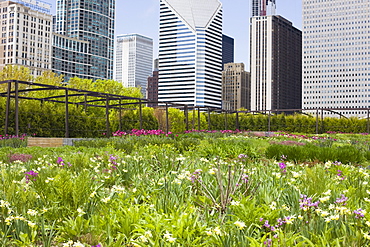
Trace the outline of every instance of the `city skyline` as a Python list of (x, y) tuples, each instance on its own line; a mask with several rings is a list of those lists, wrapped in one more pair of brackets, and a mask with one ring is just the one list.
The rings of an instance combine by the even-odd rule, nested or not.
[[(116, 1), (116, 22), (115, 35), (138, 33), (153, 38), (154, 44), (154, 58), (158, 57), (159, 15), (159, 0), (142, 0), (128, 3), (128, 1)], [(235, 62), (245, 62), (246, 70), (249, 71), (249, 27), (251, 11), (251, 0), (221, 0), (223, 7), (223, 16), (224, 22), (223, 33), (235, 39)], [(276, 14), (282, 16), (292, 22), (295, 27), (302, 30), (302, 18), (301, 1), (293, 0), (276, 0), (277, 9)], [(56, 0), (42, 0), (45, 2), (52, 4), (52, 14), (55, 14)]]

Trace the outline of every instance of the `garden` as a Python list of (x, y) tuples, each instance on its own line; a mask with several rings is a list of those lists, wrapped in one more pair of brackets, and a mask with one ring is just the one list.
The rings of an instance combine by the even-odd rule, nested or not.
[(87, 246), (243, 246), (366, 246), (370, 244), (370, 198), (369, 170), (370, 152), (369, 144), (370, 136), (366, 134), (353, 134), (329, 133), (319, 135), (233, 131), (187, 131), (180, 134), (166, 133), (159, 130), (152, 131), (135, 130), (128, 132), (115, 132), (111, 138), (86, 139), (74, 142), (74, 146), (54, 148), (27, 147), (27, 136), (18, 137), (2, 136), (0, 142), (0, 246), (59, 246), (64, 247)]

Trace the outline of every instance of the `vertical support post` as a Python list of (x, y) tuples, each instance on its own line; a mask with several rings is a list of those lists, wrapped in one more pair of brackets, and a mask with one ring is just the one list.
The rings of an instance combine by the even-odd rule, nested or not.
[(195, 110), (194, 109), (196, 108), (193, 108), (192, 111), (192, 130), (196, 129), (195, 128)]
[(201, 128), (200, 124), (201, 126), (200, 116), (201, 118), (200, 113), (200, 107), (198, 107), (198, 130), (199, 132)]
[(210, 109), (208, 106), (208, 130), (211, 131), (211, 118)]
[(19, 93), (18, 88), (19, 90), (19, 85), (18, 81), (15, 81), (15, 135), (18, 136), (19, 136)]
[(143, 118), (142, 107), (142, 103), (141, 105), (142, 101), (140, 99), (139, 102), (139, 108), (140, 122), (140, 130), (143, 129)]
[(321, 109), (321, 129), (320, 133), (321, 135), (324, 131), (324, 111), (325, 110)]
[(109, 98), (107, 95), (106, 100), (106, 135), (109, 139), (111, 136), (110, 124), (109, 119)]
[(185, 105), (184, 110), (185, 108), (185, 116), (186, 130), (187, 132), (189, 129), (189, 125), (188, 110), (188, 105)]
[(119, 100), (119, 130), (122, 131), (122, 113), (121, 100)]
[(68, 89), (66, 89), (65, 92), (65, 137), (68, 138), (69, 138), (69, 104)]
[(10, 98), (11, 90), (11, 84), (12, 84), (10, 80), (8, 83), (7, 95), (6, 108), (5, 120), (4, 133), (6, 135), (8, 134), (9, 122), (10, 106), (10, 100), (11, 96)]
[(85, 93), (84, 98), (84, 110), (86, 113), (87, 109), (87, 96)]
[(270, 134), (271, 130), (271, 110), (269, 110), (268, 119), (268, 131)]
[(370, 131), (370, 124), (369, 119), (370, 115), (370, 111), (368, 108), (367, 111), (367, 133), (369, 133)]
[(169, 116), (168, 111), (168, 103), (166, 103), (166, 132), (168, 135), (169, 131), (169, 117), (168, 114)]
[(239, 130), (240, 129), (239, 122), (239, 113), (237, 110), (235, 114), (236, 114), (236, 130)]
[(228, 126), (227, 120), (228, 122), (227, 115), (227, 110), (225, 110), (225, 130), (227, 130)]
[(319, 113), (319, 111), (317, 108), (316, 113), (316, 134), (320, 133), (319, 132), (319, 115), (318, 117)]

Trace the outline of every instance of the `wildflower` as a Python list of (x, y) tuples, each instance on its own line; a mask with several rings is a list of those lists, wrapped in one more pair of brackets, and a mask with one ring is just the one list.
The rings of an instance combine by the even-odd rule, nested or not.
[(330, 200), (330, 196), (326, 196), (326, 197), (319, 198), (319, 201), (322, 203), (326, 202), (326, 201)]
[(328, 216), (329, 214), (329, 212), (325, 211), (321, 211), (321, 216), (324, 217)]
[(34, 228), (36, 225), (37, 224), (30, 221), (27, 221), (28, 226), (31, 226), (29, 227)]
[(170, 234), (167, 230), (166, 233), (165, 232), (164, 237), (166, 240), (167, 241), (171, 243), (174, 243), (176, 240), (176, 238), (173, 238), (171, 232)]
[(69, 242), (63, 243), (62, 247), (63, 246), (64, 247), (68, 247), (72, 246), (74, 242), (71, 240), (67, 241)]
[(290, 207), (284, 204), (283, 206), (282, 204), (282, 208), (287, 211), (290, 211)]
[(27, 214), (28, 214), (32, 216), (36, 216), (38, 213), (37, 211), (30, 209), (28, 209)]
[(96, 194), (96, 191), (93, 191), (90, 195), (91, 198), (94, 198)]
[(234, 206), (239, 206), (240, 204), (240, 202), (238, 201), (232, 201), (230, 204)]
[(368, 239), (369, 240), (370, 240), (370, 236), (369, 233), (364, 233), (364, 238)]
[(366, 211), (362, 209), (356, 209), (358, 210), (354, 210), (354, 214), (356, 214), (355, 218), (361, 218), (365, 217)]
[(366, 221), (365, 223), (369, 228), (370, 226), (370, 221)]
[(269, 206), (271, 210), (275, 210), (276, 208), (276, 202), (272, 201), (274, 202), (271, 202), (270, 206)]
[(101, 201), (105, 203), (107, 203), (112, 199), (109, 197), (105, 197), (107, 198), (102, 198)]
[(139, 236), (138, 240), (141, 242), (145, 243), (149, 241), (148, 240), (146, 236), (142, 235), (140, 236)]
[(328, 195), (326, 196), (331, 195), (331, 190), (329, 188), (329, 190), (323, 193), (323, 195)]
[(213, 232), (217, 235), (221, 235), (221, 230), (219, 226), (217, 226), (217, 227), (213, 229)]
[(284, 218), (286, 224), (292, 224), (295, 218), (294, 216), (289, 216)]
[(337, 198), (335, 203), (339, 204), (346, 205), (346, 201), (348, 200), (348, 197), (345, 197), (345, 196), (343, 193), (340, 198)]
[(246, 224), (244, 222), (240, 221), (236, 221), (235, 223), (234, 221), (234, 226), (235, 224), (238, 228), (239, 226), (240, 231), (241, 230), (245, 227), (246, 227)]
[(78, 216), (83, 216), (81, 215), (87, 214), (80, 208), (78, 208), (77, 211), (79, 214)]
[(152, 236), (152, 235), (151, 231), (145, 231), (144, 236), (148, 237), (146, 238), (151, 238)]
[(71, 246), (76, 247), (84, 247), (84, 245), (78, 241), (76, 242)]

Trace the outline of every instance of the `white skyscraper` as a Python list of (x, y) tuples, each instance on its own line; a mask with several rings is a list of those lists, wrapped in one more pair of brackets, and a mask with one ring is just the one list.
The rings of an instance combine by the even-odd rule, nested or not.
[(160, 28), (159, 51), (159, 101), (173, 102), (185, 104), (192, 106), (200, 106), (221, 107), (222, 77), (222, 4), (217, 0), (160, 0)]
[(147, 37), (137, 34), (128, 34), (126, 35), (118, 35), (117, 38), (116, 57), (114, 79), (120, 82), (122, 82), (125, 87), (141, 87), (144, 94), (145, 95), (147, 83), (147, 78), (152, 74), (153, 62), (153, 41), (151, 38)]
[(262, 16), (275, 15), (276, 11), (276, 0), (252, 0), (251, 4), (252, 4), (251, 8), (252, 10), (251, 17), (258, 16)]
[[(303, 106), (305, 109), (328, 108), (365, 108), (370, 107), (370, 84), (369, 80), (370, 72), (370, 0), (353, 1), (343, 0), (303, 0)], [(348, 116), (363, 116), (368, 113), (363, 110), (355, 110), (353, 111), (342, 111), (342, 113)]]

